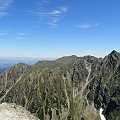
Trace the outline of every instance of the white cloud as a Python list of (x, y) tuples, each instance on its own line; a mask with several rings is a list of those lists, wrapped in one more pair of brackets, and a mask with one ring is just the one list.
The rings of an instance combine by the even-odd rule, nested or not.
[(52, 21), (45, 23), (51, 27), (49, 28), (54, 28), (58, 26), (58, 22), (61, 20), (58, 18), (54, 18)]
[(0, 30), (0, 37), (1, 35), (5, 35), (9, 32), (5, 30), (4, 30)]
[(51, 26), (49, 27), (53, 27), (51, 28), (58, 26), (58, 24), (60, 21), (62, 17), (65, 13), (66, 12), (68, 11), (68, 7), (60, 7), (57, 9), (47, 11), (43, 11), (37, 12), (36, 13), (39, 17), (45, 19), (46, 20), (45, 23), (49, 25)]
[(60, 7), (60, 8), (52, 10), (47, 11), (43, 10), (45, 11), (35, 12), (32, 13), (39, 15), (37, 16), (59, 16), (64, 13), (68, 11), (68, 8), (66, 7)]
[(47, 0), (43, 0), (42, 3), (47, 4), (50, 2)]
[[(68, 12), (68, 7), (66, 6), (62, 6), (55, 8), (53, 7), (51, 9), (51, 7), (51, 5), (54, 6), (52, 5), (53, 3), (54, 2), (47, 0), (42, 0), (39, 2), (39, 6), (36, 11), (30, 11), (28, 12), (36, 15), (37, 15), (37, 16), (42, 23), (43, 21), (43, 23), (48, 25), (52, 28), (58, 26), (61, 19), (62, 19), (66, 12)], [(50, 8), (50, 9), (47, 8)]]
[(0, 11), (0, 17), (6, 16), (8, 13), (3, 11)]
[(49, 28), (54, 28), (58, 26), (56, 23), (51, 23), (53, 22), (49, 23), (45, 23), (51, 27)]
[(89, 28), (93, 27), (89, 24), (81, 24), (77, 26), (80, 28)]
[(54, 10), (50, 12), (50, 15), (57, 16), (58, 16), (68, 11), (68, 7), (61, 7), (59, 8)]
[(14, 0), (0, 0), (0, 17), (2, 17), (8, 14), (7, 10), (10, 6), (13, 1)]
[(27, 37), (27, 33), (21, 32), (22, 33), (18, 33), (17, 36), (16, 40), (22, 40), (26, 38)]
[(77, 27), (85, 29), (96, 27), (100, 25), (101, 24), (98, 23), (94, 24), (83, 24), (77, 25)]
[(26, 36), (28, 34), (26, 33), (19, 33), (18, 36)]

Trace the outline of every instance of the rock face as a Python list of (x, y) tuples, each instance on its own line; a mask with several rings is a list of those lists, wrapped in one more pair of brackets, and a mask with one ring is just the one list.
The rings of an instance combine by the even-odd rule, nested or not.
[(31, 113), (26, 110), (22, 107), (15, 104), (6, 103), (2, 103), (1, 105), (0, 103), (0, 120), (39, 120), (39, 119), (32, 115), (31, 114)]
[(101, 61), (98, 66), (95, 67), (95, 71), (93, 73), (95, 77), (94, 78), (91, 83), (89, 89), (90, 87), (90, 92), (88, 96), (89, 99), (90, 97), (90, 100), (94, 101), (95, 106), (98, 110), (101, 106), (104, 110), (104, 112), (103, 112), (107, 120), (119, 120), (120, 118), (120, 85), (120, 54), (115, 51), (113, 51)]
[(112, 51), (111, 53), (103, 58), (97, 58), (93, 56), (78, 57), (73, 55), (67, 57), (63, 57), (53, 61), (40, 61), (33, 66), (29, 66), (25, 64), (20, 64), (16, 65), (0, 75), (0, 102), (15, 103), (22, 106), (42, 120), (100, 120), (99, 111), (102, 107), (104, 116), (105, 116), (106, 120), (119, 120), (120, 118), (120, 59), (120, 55), (117, 51)]

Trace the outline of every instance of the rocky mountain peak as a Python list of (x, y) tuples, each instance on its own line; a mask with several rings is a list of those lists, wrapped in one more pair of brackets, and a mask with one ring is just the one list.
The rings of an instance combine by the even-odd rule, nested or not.
[(119, 53), (115, 50), (114, 50), (109, 54), (117, 54)]
[(116, 52), (118, 51), (113, 50), (108, 56), (111, 60), (112, 57), (112, 59), (120, 61), (120, 53)]
[(118, 51), (113, 50), (109, 55), (104, 58), (104, 60), (103, 60), (106, 65), (114, 66), (114, 68), (118, 65), (120, 64), (120, 53), (116, 52)]

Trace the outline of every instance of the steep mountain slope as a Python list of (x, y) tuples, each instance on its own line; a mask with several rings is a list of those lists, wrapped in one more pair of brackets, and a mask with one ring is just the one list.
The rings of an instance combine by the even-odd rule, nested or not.
[(107, 120), (119, 120), (120, 118), (120, 85), (120, 54), (115, 51), (113, 51), (101, 61), (97, 67), (96, 65), (95, 71), (93, 73), (95, 77), (93, 79), (90, 85), (90, 90), (91, 90), (88, 96), (92, 101), (94, 101), (95, 106), (98, 110), (101, 106), (104, 110), (104, 115), (106, 116)]
[(91, 56), (80, 57), (74, 56), (63, 57), (53, 61), (40, 61), (33, 66), (29, 66), (25, 64), (20, 64), (16, 65), (2, 74), (0, 76), (0, 102), (16, 103), (17, 105), (21, 105), (42, 120), (100, 120), (99, 110), (102, 108), (104, 109), (104, 114), (107, 120), (118, 120), (120, 116), (119, 114), (120, 110), (120, 69), (120, 54), (113, 50), (109, 55), (104, 58), (98, 58)]
[(21, 64), (17, 64), (13, 67), (8, 70), (2, 74), (0, 76), (0, 101), (1, 103), (4, 98), (6, 94), (7, 93), (8, 93), (17, 82), (21, 80), (20, 77), (21, 79), (24, 73), (28, 67), (28, 65), (20, 63)]

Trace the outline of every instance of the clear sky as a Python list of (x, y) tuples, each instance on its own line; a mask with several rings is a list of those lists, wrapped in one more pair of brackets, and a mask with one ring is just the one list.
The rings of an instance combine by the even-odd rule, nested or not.
[(0, 56), (21, 57), (40, 57), (44, 58), (49, 57), (51, 58), (74, 54), (80, 56), (86, 55), (88, 54), (98, 56), (103, 56), (110, 53), (114, 49), (120, 52), (120, 0), (0, 0)]

